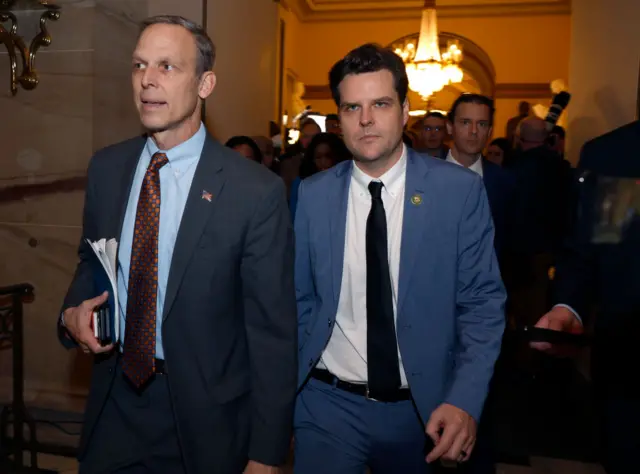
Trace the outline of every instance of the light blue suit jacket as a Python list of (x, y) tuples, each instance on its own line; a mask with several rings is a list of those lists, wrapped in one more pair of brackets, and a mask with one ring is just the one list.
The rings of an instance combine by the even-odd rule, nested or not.
[[(396, 325), (398, 342), (406, 375), (421, 417), (426, 421), (437, 406), (444, 402), (457, 406), (479, 420), (500, 346), (505, 323), (504, 306), (506, 296), (493, 247), (494, 231), (490, 210), (482, 179), (470, 170), (408, 150)], [(296, 240), (295, 277), (299, 324), (299, 386), (303, 387), (312, 368), (317, 364), (333, 330), (339, 301), (343, 267), (348, 193), (353, 162), (349, 161), (307, 179), (301, 183), (295, 226)]]

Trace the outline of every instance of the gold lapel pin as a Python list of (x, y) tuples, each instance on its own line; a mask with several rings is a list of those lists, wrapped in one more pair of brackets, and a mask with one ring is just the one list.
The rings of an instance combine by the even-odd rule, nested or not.
[(414, 205), (418, 205), (422, 204), (423, 200), (421, 195), (420, 194), (416, 194), (411, 197), (411, 203)]

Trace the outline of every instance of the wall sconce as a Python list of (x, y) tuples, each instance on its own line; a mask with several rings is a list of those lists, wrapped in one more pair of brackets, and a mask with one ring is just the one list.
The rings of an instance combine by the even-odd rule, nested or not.
[[(38, 50), (41, 46), (50, 46), (51, 38), (46, 27), (47, 20), (58, 20), (60, 16), (60, 7), (45, 0), (0, 0), (0, 44), (4, 44), (7, 50), (10, 64), (11, 90), (13, 96), (17, 94), (19, 84), (26, 90), (32, 90), (39, 84), (38, 76), (35, 66), (35, 57)], [(35, 31), (29, 46), (27, 46), (28, 38), (18, 33), (18, 19), (30, 21), (34, 24), (20, 25)], [(17, 54), (16, 49), (20, 53), (22, 60), (22, 68), (18, 76)], [(2, 23), (10, 23), (10, 27), (5, 27)], [(38, 20), (33, 18), (39, 16)]]

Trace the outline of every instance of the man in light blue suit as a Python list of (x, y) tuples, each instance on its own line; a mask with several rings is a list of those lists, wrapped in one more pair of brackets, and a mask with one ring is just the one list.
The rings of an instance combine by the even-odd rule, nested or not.
[(355, 158), (306, 180), (301, 184), (296, 220), (296, 285), (299, 320), (299, 392), (295, 416), (295, 472), (302, 474), (363, 474), (368, 466), (373, 474), (414, 474), (431, 472), (429, 464), (438, 459), (466, 462), (474, 446), (477, 421), (482, 411), (504, 327), (505, 294), (493, 247), (494, 229), (482, 179), (474, 173), (444, 161), (417, 154), (402, 145), (402, 130), (408, 119), (408, 82), (403, 61), (391, 51), (369, 43), (354, 50), (334, 66), (330, 74), (331, 91), (337, 104), (346, 145)]

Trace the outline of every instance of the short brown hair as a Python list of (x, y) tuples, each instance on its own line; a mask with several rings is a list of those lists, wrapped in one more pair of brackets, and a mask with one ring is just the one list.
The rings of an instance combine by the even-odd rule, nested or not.
[(408, 93), (408, 79), (405, 66), (402, 58), (389, 49), (373, 43), (367, 43), (353, 50), (335, 64), (332, 68), (329, 74), (329, 78), (330, 86), (333, 98), (339, 108), (341, 101), (339, 87), (346, 76), (387, 70), (391, 72), (393, 76), (395, 89), (397, 93), (401, 105), (404, 103)]
[(174, 25), (183, 27), (192, 34), (197, 46), (196, 73), (198, 77), (208, 71), (212, 70), (215, 63), (216, 51), (215, 46), (210, 38), (202, 27), (196, 23), (181, 16), (173, 15), (158, 15), (143, 20), (140, 25), (140, 34), (152, 25), (161, 24)]
[(492, 126), (495, 112), (495, 107), (493, 99), (489, 97), (480, 94), (470, 93), (463, 93), (455, 100), (447, 116), (448, 120), (452, 123), (454, 123), (457, 110), (460, 105), (466, 103), (471, 103), (480, 105), (484, 105), (488, 107), (490, 112), (490, 122)]

